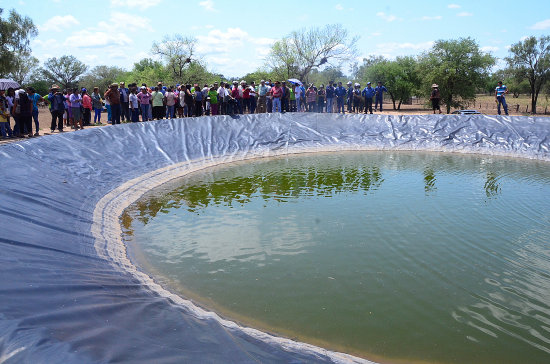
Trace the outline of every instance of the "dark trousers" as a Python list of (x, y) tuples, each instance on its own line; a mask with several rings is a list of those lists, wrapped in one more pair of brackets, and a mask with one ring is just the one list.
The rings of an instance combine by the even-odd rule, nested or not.
[(131, 121), (134, 122), (138, 122), (139, 120), (139, 108), (134, 108), (132, 109), (131, 110)]
[(373, 102), (373, 99), (371, 98), (365, 98), (365, 113), (371, 112), (369, 113), (372, 114), (373, 112), (372, 106)]
[(378, 104), (380, 105), (379, 109), (381, 112), (383, 108), (382, 103), (383, 105), (383, 98), (381, 97), (376, 97), (375, 100), (375, 110), (378, 109)]
[(122, 123), (121, 122), (120, 120), (121, 118), (121, 105), (119, 104), (111, 104), (111, 122), (113, 125)]
[(30, 115), (19, 115), (16, 120), (17, 120), (17, 125), (15, 129), (17, 135), (18, 134), (32, 134), (32, 115), (28, 114)]
[(50, 128), (52, 132), (56, 129), (56, 121), (57, 123), (57, 129), (60, 131), (64, 130), (63, 129), (63, 117), (64, 111), (57, 111), (53, 110), (55, 111), (51, 111), (52, 119)]
[(203, 112), (203, 110), (202, 101), (195, 101), (194, 112), (194, 116), (202, 116)]
[(289, 112), (290, 110), (289, 99), (287, 98), (283, 98), (281, 103), (281, 107), (283, 112)]
[(255, 97), (251, 97), (250, 100), (250, 114), (254, 114), (257, 106), (257, 101)]
[(319, 98), (318, 101), (317, 112), (322, 113), (323, 113), (324, 103), (324, 98)]
[(123, 121), (125, 120), (130, 121), (130, 115), (129, 106), (129, 102), (121, 102), (121, 120)]
[(83, 124), (84, 126), (88, 126), (90, 125), (91, 117), (91, 109), (85, 108), (83, 110)]

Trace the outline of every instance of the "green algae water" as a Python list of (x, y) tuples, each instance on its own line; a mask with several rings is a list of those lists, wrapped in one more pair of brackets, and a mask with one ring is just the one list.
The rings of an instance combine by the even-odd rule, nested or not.
[(469, 155), (392, 152), (348, 152), (344, 153), (312, 154), (235, 163), (204, 170), (155, 189), (127, 209), (121, 219), (130, 255), (135, 264), (171, 290), (237, 322), (313, 344), (383, 362), (396, 363), (550, 363), (550, 164), (545, 162)]

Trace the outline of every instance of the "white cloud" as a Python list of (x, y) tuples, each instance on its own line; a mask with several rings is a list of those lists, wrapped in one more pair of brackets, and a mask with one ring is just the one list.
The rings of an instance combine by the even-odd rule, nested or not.
[(73, 26), (79, 25), (80, 23), (74, 16), (70, 15), (61, 16), (57, 15), (47, 20), (43, 25), (38, 27), (40, 31), (50, 31), (48, 30), (61, 31), (65, 28), (69, 28)]
[(370, 34), (371, 36), (376, 37), (380, 36), (383, 34), (380, 32), (374, 32)]
[(133, 8), (137, 8), (141, 10), (144, 10), (150, 7), (152, 7), (157, 5), (163, 0), (148, 0), (144, 1), (128, 0), (110, 0), (111, 5), (112, 7)]
[(206, 0), (199, 2), (199, 5), (205, 9), (205, 10), (214, 12), (218, 11), (214, 8), (214, 4), (213, 0)]
[(404, 42), (406, 43), (399, 43), (393, 42), (377, 44), (376, 47), (382, 52), (389, 53), (393, 53), (398, 52), (405, 50), (421, 51), (430, 49), (434, 44), (433, 40), (428, 42), (414, 43)]
[(548, 19), (535, 23), (532, 27), (531, 25), (530, 29), (539, 30), (544, 30), (550, 28), (550, 19)]
[(441, 20), (442, 18), (442, 16), (438, 16), (440, 15), (436, 16), (424, 16), (420, 19), (424, 21), (435, 20)]
[(485, 47), (481, 47), (480, 50), (487, 53), (492, 52), (497, 52), (499, 49), (499, 47), (493, 46), (483, 46)]
[(449, 4), (447, 7), (451, 9), (457, 9), (461, 8), (461, 6), (456, 4)]
[(523, 41), (524, 41), (528, 38), (530, 37), (525, 35), (521, 37), (520, 40)]
[(85, 48), (94, 48), (115, 47), (127, 46), (133, 43), (133, 42), (127, 35), (119, 33), (108, 33), (100, 31), (82, 30), (74, 33), (65, 40), (64, 45), (68, 47)]
[(341, 4), (337, 4), (335, 7), (335, 9), (339, 11), (344, 10), (344, 8)]
[(124, 34), (127, 30), (128, 24), (132, 24), (132, 28), (149, 31), (154, 31), (154, 28), (152, 27), (150, 19), (143, 17), (125, 13), (118, 12), (111, 13), (108, 21), (102, 21), (97, 25), (101, 29), (111, 29), (115, 28), (121, 30)]
[(457, 14), (457, 16), (462, 17), (473, 16), (473, 14), (469, 12), (461, 12)]
[(392, 22), (396, 20), (398, 20), (400, 19), (393, 15), (386, 14), (383, 12), (379, 12), (375, 15), (377, 16), (388, 22)]

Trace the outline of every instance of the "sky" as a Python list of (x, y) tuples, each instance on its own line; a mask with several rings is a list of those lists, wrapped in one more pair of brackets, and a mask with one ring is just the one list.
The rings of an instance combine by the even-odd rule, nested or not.
[[(373, 55), (380, 55), (392, 59), (397, 56), (417, 55), (431, 48), (435, 41), (472, 37), (483, 51), (490, 53), (498, 59), (497, 68), (504, 66), (509, 47), (528, 36), (550, 35), (550, 1), (540, 0), (525, 2), (516, 0), (486, 1), (434, 1), (306, 0), (249, 1), (205, 0), (98, 0), (90, 1), (72, 0), (16, 0), (0, 5), (5, 11), (13, 7), (18, 13), (31, 17), (40, 34), (30, 42), (33, 54), (42, 63), (49, 58), (72, 54), (91, 68), (98, 65), (118, 66), (130, 70), (134, 63), (144, 58), (155, 58), (151, 52), (152, 44), (175, 34), (194, 37), (198, 40), (197, 54), (205, 60), (210, 71), (229, 77), (237, 77), (256, 70), (265, 64), (272, 44), (294, 30), (322, 27), (328, 24), (342, 24), (352, 36), (359, 36), (357, 61), (361, 63), (363, 58)], [(345, 75), (350, 70), (343, 68)]]

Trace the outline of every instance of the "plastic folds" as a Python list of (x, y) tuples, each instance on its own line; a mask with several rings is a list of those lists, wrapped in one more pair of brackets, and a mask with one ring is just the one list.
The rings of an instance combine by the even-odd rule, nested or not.
[(424, 150), (502, 155), (550, 160), (550, 119), (541, 117), (494, 117), (479, 115), (422, 115), (410, 116), (287, 113), (237, 116), (224, 116), (180, 119), (110, 126), (32, 139), (0, 146), (0, 363), (76, 363), (137, 362), (152, 363), (340, 363), (368, 361), (270, 335), (226, 321), (165, 290), (132, 266), (120, 241), (119, 217), (122, 210), (148, 189), (193, 170), (229, 161), (291, 153), (338, 150), (382, 149)]

